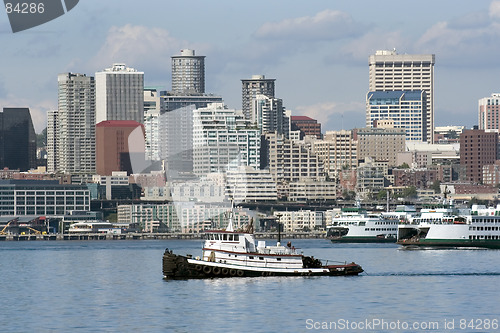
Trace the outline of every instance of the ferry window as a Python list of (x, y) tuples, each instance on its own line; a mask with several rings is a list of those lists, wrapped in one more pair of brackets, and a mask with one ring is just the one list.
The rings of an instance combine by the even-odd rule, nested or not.
[(228, 239), (229, 241), (233, 241), (233, 236), (231, 233), (229, 236), (228, 234)]
[(259, 257), (259, 260), (264, 260), (264, 257)]
[(241, 235), (234, 235), (234, 239), (235, 241), (239, 241), (239, 236)]
[(223, 240), (227, 240), (227, 234), (223, 234)]
[(281, 258), (277, 258), (277, 261), (281, 261)]
[(253, 256), (249, 256), (249, 259), (254, 259), (254, 257)]

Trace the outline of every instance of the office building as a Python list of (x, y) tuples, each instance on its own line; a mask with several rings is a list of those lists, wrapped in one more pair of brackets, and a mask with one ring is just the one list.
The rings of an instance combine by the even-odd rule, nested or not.
[(479, 99), (478, 104), (479, 111), (478, 118), (478, 129), (491, 130), (500, 130), (500, 93), (494, 93), (489, 97)]
[(0, 168), (17, 169), (21, 171), (26, 171), (36, 167), (36, 137), (29, 108), (4, 108), (0, 114)]
[(468, 181), (476, 183), (482, 183), (483, 179), (483, 166), (494, 164), (497, 158), (498, 142), (498, 133), (492, 132), (486, 132), (485, 130), (473, 129), (471, 130), (464, 130), (460, 136), (460, 164), (465, 166), (466, 170), (466, 176)]
[(128, 67), (124, 64), (115, 63), (113, 66), (95, 74), (96, 88), (96, 123), (109, 120), (129, 120), (141, 123), (144, 121), (144, 73)]
[(96, 124), (96, 170), (98, 175), (107, 176), (111, 176), (114, 171), (125, 171), (129, 174), (142, 172), (141, 166), (144, 166), (145, 157), (144, 146), (144, 125), (134, 121), (105, 121)]
[(195, 50), (183, 49), (180, 55), (171, 56), (172, 70), (172, 91), (175, 93), (188, 94), (205, 94), (205, 66), (204, 62), (205, 56), (195, 56)]
[(50, 216), (61, 216), (73, 210), (86, 211), (90, 211), (90, 190), (84, 185), (59, 184), (58, 180), (0, 180), (0, 192), (4, 194), (0, 196), (0, 215), (22, 216), (27, 215)]
[(425, 117), (426, 103), (425, 92), (420, 90), (414, 91), (372, 91), (367, 94), (366, 101), (366, 122), (368, 127), (380, 127), (374, 124), (378, 122), (390, 120), (394, 127), (406, 130), (406, 140), (413, 141), (424, 141), (424, 135), (426, 131), (426, 115)]
[[(404, 54), (399, 54), (394, 50), (380, 50), (369, 57), (369, 92), (382, 91), (423, 91), (425, 94), (425, 106), (423, 119), (425, 119), (425, 130), (422, 134), (422, 140), (431, 143), (433, 139), (434, 117), (434, 73), (435, 55), (431, 54), (416, 55)], [(372, 124), (367, 122), (366, 126), (370, 127)]]
[(275, 79), (266, 79), (264, 75), (252, 75), (251, 79), (242, 79), (242, 110), (244, 115), (246, 119), (251, 119), (251, 115), (252, 101), (257, 95), (264, 95), (270, 97), (275, 97)]
[(341, 130), (339, 131), (327, 131), (324, 136), (323, 140), (312, 140), (310, 143), (312, 151), (318, 156), (323, 163), (324, 169), (331, 178), (335, 178), (340, 170), (346, 170), (357, 167), (358, 163), (357, 150), (357, 142), (354, 138), (353, 130)]
[(95, 173), (95, 82), (93, 77), (88, 77), (84, 74), (64, 73), (58, 75), (58, 110), (49, 112), (47, 121), (48, 165), (48, 171), (68, 174), (91, 175)]
[(322, 138), (321, 128), (321, 124), (315, 119), (305, 116), (291, 116), (290, 120), (291, 124), (291, 130), (294, 131), (299, 130), (301, 133), (301, 138), (307, 135), (310, 136), (314, 136), (318, 139)]

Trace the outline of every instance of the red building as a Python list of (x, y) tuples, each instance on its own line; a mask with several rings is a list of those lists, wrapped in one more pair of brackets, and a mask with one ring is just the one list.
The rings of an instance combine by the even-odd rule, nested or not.
[(460, 137), (460, 164), (465, 166), (467, 180), (476, 183), (483, 183), (483, 165), (493, 165), (497, 157), (498, 137), (498, 133), (492, 132), (486, 132), (483, 130), (474, 129), (472, 130), (464, 130)]
[(112, 171), (125, 171), (129, 174), (133, 173), (132, 166), (135, 158), (144, 162), (145, 156), (145, 148), (144, 139), (145, 133), (144, 126), (136, 121), (124, 120), (115, 120), (111, 121), (102, 121), (96, 125), (96, 172), (100, 175), (112, 175)]
[(318, 139), (322, 139), (321, 128), (321, 124), (317, 122), (317, 120), (311, 118), (306, 116), (291, 116), (291, 130), (301, 130), (301, 138), (306, 135), (315, 135)]

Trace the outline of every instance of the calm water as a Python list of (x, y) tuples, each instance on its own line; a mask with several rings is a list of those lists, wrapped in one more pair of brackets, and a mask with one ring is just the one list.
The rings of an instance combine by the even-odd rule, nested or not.
[[(395, 244), (333, 244), (326, 240), (293, 240), (293, 245), (318, 258), (354, 261), (362, 265), (367, 273), (357, 277), (304, 277), (282, 278), (275, 277), (176, 281), (162, 280), (161, 263), (163, 251), (167, 247), (178, 253), (200, 255), (201, 241), (162, 241), (104, 241), (0, 242), (0, 315), (3, 332), (278, 332), (312, 332), (316, 327), (335, 331), (332, 322), (338, 325), (337, 331), (394, 331), (398, 321), (422, 326), (439, 325), (433, 332), (493, 332), (492, 327), (484, 328), (488, 320), (500, 320), (500, 250), (402, 250)], [(366, 330), (354, 330), (367, 322), (387, 326), (370, 327)], [(468, 327), (459, 328), (462, 319), (467, 319)], [(445, 330), (445, 320), (448, 325), (454, 324), (454, 330)], [(398, 331), (425, 331), (415, 329)]]

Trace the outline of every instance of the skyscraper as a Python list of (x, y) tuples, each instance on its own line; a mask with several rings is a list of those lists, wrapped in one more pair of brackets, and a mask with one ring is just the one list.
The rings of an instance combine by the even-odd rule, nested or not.
[(366, 123), (373, 127), (374, 122), (384, 120), (389, 120), (393, 122), (395, 128), (399, 128), (406, 131), (406, 140), (417, 141), (425, 141), (424, 136), (426, 132), (425, 101), (426, 103), (425, 92), (419, 90), (414, 91), (372, 91), (367, 94), (366, 101)]
[(497, 159), (498, 139), (498, 133), (494, 132), (487, 132), (484, 130), (473, 129), (471, 130), (464, 130), (460, 136), (460, 165), (465, 166), (467, 180), (478, 183), (482, 183), (483, 179), (483, 165), (493, 165)]
[(289, 137), (289, 119), (286, 115), (282, 100), (277, 98), (271, 97), (265, 95), (257, 94), (252, 101), (250, 117), (249, 119), (251, 123), (256, 125), (261, 134), (278, 132), (276, 133), (283, 135), (287, 138)]
[(32, 168), (36, 167), (36, 137), (29, 108), (3, 108), (3, 112), (0, 112), (0, 168), (18, 169), (21, 171), (26, 171)]
[[(394, 50), (390, 51), (386, 50), (380, 50), (369, 57), (369, 91), (413, 91), (420, 90), (425, 92), (425, 107), (424, 112), (425, 126), (425, 130), (422, 134), (422, 140), (431, 143), (433, 139), (434, 117), (434, 74), (435, 54), (415, 55), (399, 54)], [(368, 122), (369, 117), (367, 116), (367, 126), (373, 125)]]
[(60, 172), (70, 174), (91, 175), (95, 174), (95, 82), (94, 77), (89, 77), (83, 74), (65, 73), (58, 75), (58, 112), (49, 112), (48, 117), (48, 168), (50, 172)]
[(189, 94), (205, 94), (205, 67), (204, 62), (205, 56), (195, 56), (195, 50), (183, 49), (180, 55), (172, 56), (172, 90), (174, 93)]
[(143, 124), (144, 118), (144, 73), (128, 67), (124, 64), (120, 64), (116, 63), (110, 68), (105, 69), (101, 72), (96, 72), (95, 78), (96, 92), (96, 123), (108, 120), (132, 120)]
[(478, 123), (479, 129), (483, 129), (487, 130), (492, 129), (500, 129), (500, 93), (492, 93), (491, 97), (487, 97), (483, 98), (478, 101), (479, 113), (478, 118), (479, 122)]
[(242, 79), (242, 110), (244, 115), (246, 119), (250, 120), (251, 118), (252, 100), (258, 95), (264, 95), (268, 97), (275, 97), (275, 79), (266, 79), (264, 75), (252, 75), (252, 79)]

